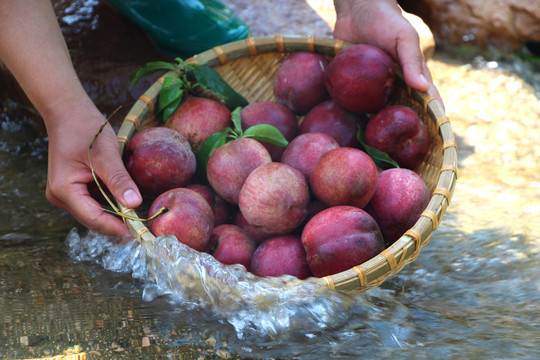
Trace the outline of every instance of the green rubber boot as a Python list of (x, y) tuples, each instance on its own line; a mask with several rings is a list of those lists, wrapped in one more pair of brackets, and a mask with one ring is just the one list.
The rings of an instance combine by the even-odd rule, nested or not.
[(249, 27), (229, 8), (217, 0), (107, 0), (112, 6), (142, 29), (151, 37), (158, 49), (164, 53), (174, 57), (187, 58), (218, 45), (246, 38), (249, 34)]

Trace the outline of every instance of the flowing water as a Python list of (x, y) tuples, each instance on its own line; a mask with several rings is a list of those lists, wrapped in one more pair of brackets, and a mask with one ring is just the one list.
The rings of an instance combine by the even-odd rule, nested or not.
[(223, 267), (206, 257), (194, 257), (190, 250), (163, 237), (153, 250), (162, 261), (147, 262), (146, 247), (132, 242), (122, 243), (84, 231), (68, 214), (49, 205), (45, 197), (47, 142), (25, 110), (13, 103), (2, 104), (0, 116), (0, 359), (40, 358), (83, 351), (89, 359), (157, 358), (170, 359), (255, 358), (334, 359), (451, 359), (540, 359), (540, 155), (540, 69), (518, 59), (440, 51), (428, 62), (440, 91), (458, 143), (460, 160), (457, 188), (442, 223), (418, 259), (377, 288), (358, 294), (341, 294), (289, 279), (257, 281), (237, 267)]

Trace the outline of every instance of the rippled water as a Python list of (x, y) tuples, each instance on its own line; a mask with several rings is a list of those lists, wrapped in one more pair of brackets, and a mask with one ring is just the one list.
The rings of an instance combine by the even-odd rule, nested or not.
[(57, 355), (76, 345), (92, 359), (143, 358), (193, 359), (208, 358), (384, 359), (397, 357), (407, 359), (538, 359), (540, 355), (540, 182), (540, 115), (538, 97), (538, 70), (519, 61), (475, 56), (454, 57), (442, 52), (429, 63), (443, 98), (460, 150), (458, 182), (454, 196), (440, 226), (420, 257), (379, 287), (360, 294), (341, 294), (289, 279), (284, 289), (283, 279), (253, 282), (250, 275), (235, 267), (224, 267), (208, 258), (194, 257), (190, 250), (163, 237), (154, 250), (164, 262), (146, 262), (146, 246), (134, 243), (120, 243), (82, 230), (70, 216), (48, 204), (44, 195), (47, 141), (18, 107), (8, 103), (0, 113), (0, 218), (0, 358), (27, 358)]

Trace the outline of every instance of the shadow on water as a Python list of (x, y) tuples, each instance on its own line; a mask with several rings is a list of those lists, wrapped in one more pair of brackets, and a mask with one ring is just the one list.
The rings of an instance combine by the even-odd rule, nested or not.
[[(540, 355), (540, 315), (538, 274), (540, 270), (540, 180), (539, 176), (540, 142), (538, 97), (535, 91), (537, 73), (518, 62), (507, 65), (499, 59), (459, 59), (447, 53), (438, 53), (429, 64), (445, 103), (460, 150), (460, 167), (456, 192), (440, 226), (418, 259), (379, 287), (360, 294), (340, 294), (291, 283), (285, 290), (272, 281), (253, 287), (253, 281), (239, 269), (227, 267), (226, 277), (215, 276), (214, 265), (193, 261), (186, 249), (170, 251), (165, 255), (183, 275), (179, 278), (165, 272), (158, 264), (146, 265), (143, 247), (130, 244), (116, 244), (114, 240), (83, 232), (69, 215), (51, 206), (45, 198), (47, 140), (29, 116), (14, 104), (4, 104), (0, 116), (0, 199), (0, 358), (20, 358), (53, 356), (77, 344), (91, 359), (150, 358), (186, 359), (215, 358), (377, 359), (398, 357), (406, 359), (444, 359), (458, 357), (468, 359), (537, 359)], [(228, 290), (229, 282), (245, 289), (240, 293)], [(169, 250), (171, 245), (164, 239), (158, 250)], [(203, 286), (196, 278), (203, 273), (207, 284)]]

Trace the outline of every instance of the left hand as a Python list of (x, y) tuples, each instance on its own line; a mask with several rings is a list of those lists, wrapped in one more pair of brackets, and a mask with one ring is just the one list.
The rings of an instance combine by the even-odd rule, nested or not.
[[(104, 211), (101, 206), (90, 194), (88, 186), (94, 182), (89, 161), (88, 149), (93, 138), (105, 121), (103, 116), (90, 101), (84, 101), (84, 98), (66, 107), (63, 103), (56, 112), (56, 116), (45, 116), (49, 140), (49, 162), (46, 194), (47, 198), (52, 204), (69, 212), (82, 224), (88, 228), (101, 233), (118, 237), (131, 236), (125, 224), (119, 218)], [(96, 139), (91, 152), (93, 168), (104, 189), (108, 189), (122, 204), (129, 208), (134, 208), (140, 205), (142, 198), (135, 184), (125, 168), (120, 155), (118, 142), (114, 131), (108, 123)]]

